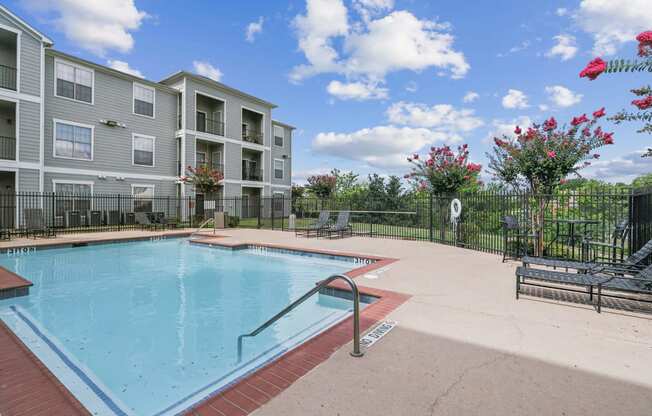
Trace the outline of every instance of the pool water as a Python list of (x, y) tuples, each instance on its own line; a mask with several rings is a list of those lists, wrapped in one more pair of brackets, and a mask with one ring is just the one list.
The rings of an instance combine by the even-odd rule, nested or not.
[(337, 297), (318, 294), (254, 338), (245, 338), (242, 358), (238, 360), (237, 337), (254, 329), (324, 278), (357, 267), (351, 260), (277, 253), (249, 249), (232, 251), (193, 244), (184, 239), (94, 245), (85, 247), (42, 250), (22, 255), (0, 254), (0, 265), (34, 282), (29, 296), (0, 301), (0, 317), (92, 413), (96, 414), (139, 415), (177, 414), (233, 381), (350, 315), (351, 302)]

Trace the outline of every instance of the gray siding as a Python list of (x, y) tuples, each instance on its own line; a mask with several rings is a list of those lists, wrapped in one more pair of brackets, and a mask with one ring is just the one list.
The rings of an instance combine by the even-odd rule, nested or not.
[(19, 104), (19, 121), (20, 125), (19, 132), (19, 160), (25, 162), (34, 162), (38, 163), (40, 160), (40, 104), (28, 101), (21, 100)]
[(22, 193), (25, 192), (38, 192), (39, 190), (40, 178), (39, 171), (34, 169), (19, 169), (18, 176), (18, 191)]
[[(54, 56), (46, 55), (45, 119), (45, 164), (51, 166), (168, 176), (176, 176), (177, 151), (175, 139), (176, 101), (176, 94), (156, 89), (155, 106), (155, 119), (133, 114), (133, 82), (95, 69), (94, 105), (69, 100), (54, 96)], [(53, 157), (53, 118), (95, 126), (94, 145), (94, 156), (92, 161), (85, 161), (57, 158)], [(132, 133), (155, 136), (155, 167), (133, 166), (132, 161)], [(127, 128), (109, 127), (98, 122), (102, 119), (115, 120), (126, 124)]]
[(24, 32), (21, 37), (20, 65), (20, 92), (33, 95), (40, 95), (41, 71), (41, 43), (33, 37)]
[[(278, 126), (284, 128), (284, 139), (283, 146), (276, 146), (274, 143), (274, 138), (272, 137), (271, 145), (272, 161), (272, 168), (273, 170), (273, 159), (279, 159), (284, 160), (284, 179), (282, 180), (276, 179), (272, 171), (270, 176), (272, 185), (276, 184), (287, 185), (291, 185), (291, 177), (292, 173), (291, 168), (291, 157), (292, 153), (291, 148), (292, 134), (292, 130), (283, 126)], [(284, 155), (288, 156), (288, 158), (284, 159)]]
[(128, 178), (123, 181), (118, 181), (114, 178), (109, 178), (102, 180), (98, 179), (97, 176), (68, 174), (62, 174), (46, 172), (44, 178), (44, 192), (54, 192), (53, 184), (55, 180), (93, 182), (93, 193), (96, 195), (131, 195), (132, 191), (131, 184), (139, 184), (154, 185), (154, 197), (174, 197), (176, 194), (176, 184), (172, 181), (166, 181), (143, 179), (132, 179)]
[(225, 162), (225, 179), (234, 180), (241, 180), (242, 176), (241, 148), (242, 146), (232, 143), (225, 143), (225, 152), (224, 156)]

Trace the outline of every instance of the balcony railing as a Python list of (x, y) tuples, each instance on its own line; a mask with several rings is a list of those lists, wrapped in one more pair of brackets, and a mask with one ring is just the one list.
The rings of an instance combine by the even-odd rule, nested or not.
[(220, 121), (206, 118), (204, 123), (199, 123), (199, 119), (197, 125), (197, 131), (222, 136), (224, 136), (224, 123)]
[(16, 68), (11, 67), (3, 65), (0, 65), (0, 88), (10, 89), (12, 90), (16, 90), (16, 86), (17, 74)]
[(16, 160), (16, 139), (13, 137), (0, 136), (0, 159), (9, 160)]
[(263, 143), (263, 133), (249, 130), (244, 130), (242, 136), (243, 140), (248, 142), (262, 145)]
[(242, 172), (242, 180), (253, 181), (262, 181), (262, 172), (260, 169), (254, 168), (243, 167)]
[(198, 165), (205, 168), (209, 168), (212, 170), (224, 173), (224, 165), (220, 163), (213, 163), (211, 164), (205, 163)]

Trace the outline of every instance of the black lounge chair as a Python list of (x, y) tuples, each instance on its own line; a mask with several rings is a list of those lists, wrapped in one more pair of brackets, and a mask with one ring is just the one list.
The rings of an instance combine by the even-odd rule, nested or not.
[(146, 228), (151, 230), (155, 230), (158, 228), (158, 224), (152, 222), (148, 214), (144, 212), (135, 212), (134, 215), (135, 223), (141, 226), (141, 230)]
[[(581, 293), (588, 293), (592, 301), (594, 297), (594, 290), (597, 289), (597, 301), (596, 305), (597, 312), (601, 311), (601, 302), (604, 290), (611, 292), (619, 292), (637, 294), (652, 295), (652, 265), (635, 272), (630, 276), (621, 273), (612, 274), (604, 270), (595, 270), (590, 273), (572, 273), (523, 267), (518, 267), (516, 271), (516, 296), (518, 300), (522, 285), (545, 287), (558, 290), (567, 290), (575, 292), (580, 292), (579, 290), (566, 288), (561, 286), (573, 286), (584, 287), (586, 292)], [(652, 302), (641, 298), (629, 298), (609, 293), (607, 296), (638, 301)], [(552, 283), (560, 286), (550, 286), (530, 281)]]
[(585, 273), (598, 269), (615, 273), (627, 273), (628, 271), (635, 272), (639, 271), (646, 266), (641, 264), (652, 254), (652, 238), (640, 249), (626, 258), (621, 262), (604, 262), (606, 263), (573, 261), (550, 258), (543, 258), (526, 256), (522, 258), (523, 266), (527, 267), (531, 265), (536, 265), (563, 269), (567, 270), (572, 269), (576, 270), (581, 273)]
[[(611, 241), (599, 241), (589, 238), (588, 237), (584, 243), (584, 250), (589, 257), (592, 251), (595, 255), (591, 258), (594, 262), (597, 258), (607, 259), (613, 262), (620, 261), (620, 262), (624, 261), (625, 243), (630, 232), (629, 220), (625, 219), (616, 224), (610, 236)], [(604, 257), (605, 251), (608, 255), (608, 257)], [(602, 256), (598, 256), (599, 252)]]
[(151, 222), (160, 225), (162, 229), (166, 229), (165, 228), (169, 229), (176, 228), (176, 223), (171, 222), (170, 223), (166, 217), (164, 212), (156, 212), (152, 214)]
[(31, 234), (34, 238), (41, 236), (42, 237), (52, 237), (56, 236), (55, 230), (51, 227), (47, 226), (45, 221), (42, 208), (27, 208), (24, 210), (26, 229), (28, 238)]
[(352, 228), (349, 222), (350, 216), (350, 211), (341, 211), (338, 215), (336, 222), (333, 226), (331, 226), (322, 230), (322, 234), (327, 236), (330, 238), (334, 235), (343, 238), (347, 233), (352, 236)]
[(316, 236), (320, 234), (320, 232), (328, 226), (330, 218), (330, 211), (321, 211), (318, 218), (316, 222), (305, 227), (301, 228), (295, 228), (295, 235), (299, 235), (309, 237), (312, 231)]

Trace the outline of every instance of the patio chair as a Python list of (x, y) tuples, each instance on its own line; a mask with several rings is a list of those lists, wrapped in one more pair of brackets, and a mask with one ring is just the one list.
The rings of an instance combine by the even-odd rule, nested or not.
[(349, 222), (350, 216), (350, 211), (340, 211), (335, 224), (329, 227), (322, 229), (321, 233), (328, 236), (330, 239), (333, 235), (337, 235), (342, 239), (346, 233), (352, 236), (352, 227)]
[[(610, 236), (611, 241), (599, 241), (593, 240), (589, 237), (583, 242), (584, 250), (587, 254), (585, 258), (590, 258), (595, 261), (599, 258), (607, 259), (613, 262), (619, 261), (623, 261), (625, 249), (625, 243), (630, 231), (629, 220), (625, 219), (616, 224)], [(593, 257), (589, 256), (591, 251), (596, 253)], [(596, 254), (599, 251), (604, 255), (600, 257)], [(609, 257), (604, 257), (605, 250), (608, 253)]]
[(148, 214), (149, 213), (141, 212), (135, 212), (134, 215), (135, 223), (141, 226), (141, 230), (146, 228), (150, 230), (154, 229), (155, 230), (156, 230), (158, 226), (157, 224), (152, 222)]
[[(521, 286), (526, 285), (536, 286), (559, 290), (565, 290), (573, 292), (588, 293), (592, 302), (594, 297), (594, 289), (597, 289), (597, 302), (596, 307), (597, 311), (601, 312), (602, 296), (605, 296), (603, 291), (650, 295), (652, 291), (652, 265), (633, 273), (632, 277), (619, 274), (611, 274), (605, 270), (596, 269), (589, 273), (572, 273), (523, 267), (518, 267), (516, 271), (516, 300), (521, 292)], [(629, 298), (614, 294), (608, 294), (607, 296), (638, 301), (652, 302), (641, 298)], [(559, 286), (549, 286), (539, 283), (531, 283), (531, 281), (551, 283)], [(584, 287), (585, 291), (567, 288), (569, 286)]]
[(28, 238), (31, 235), (35, 238), (39, 236), (44, 237), (52, 237), (56, 236), (55, 230), (52, 228), (46, 225), (42, 208), (26, 208), (24, 211), (27, 236)]
[(637, 251), (626, 258), (621, 262), (586, 262), (565, 260), (561, 259), (533, 257), (528, 256), (522, 257), (523, 266), (527, 267), (531, 265), (550, 267), (554, 269), (560, 268), (566, 270), (573, 269), (580, 273), (587, 273), (592, 270), (599, 269), (608, 271), (614, 273), (628, 274), (637, 272), (644, 268), (643, 262), (652, 254), (652, 239)]
[(516, 243), (517, 252), (515, 254), (517, 258), (527, 255), (529, 240), (538, 236), (534, 233), (530, 233), (527, 228), (521, 226), (515, 217), (507, 215), (502, 218), (501, 222), (503, 229), (503, 255), (502, 262), (505, 262), (508, 257), (508, 254), (510, 254), (509, 245), (512, 241)]
[(151, 222), (160, 225), (162, 229), (168, 228), (166, 229), (176, 228), (176, 223), (169, 222), (167, 218), (166, 217), (164, 212), (156, 212), (152, 214)]
[(295, 236), (301, 235), (302, 236), (309, 237), (311, 232), (315, 232), (315, 235), (319, 235), (320, 231), (328, 226), (330, 218), (330, 211), (320, 211), (317, 221), (305, 227), (301, 228), (295, 228)]

